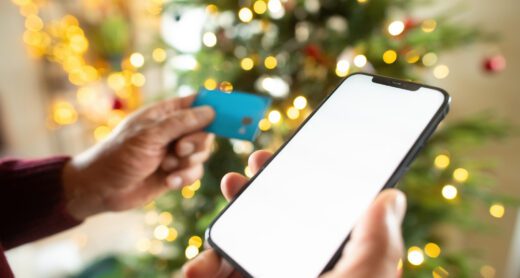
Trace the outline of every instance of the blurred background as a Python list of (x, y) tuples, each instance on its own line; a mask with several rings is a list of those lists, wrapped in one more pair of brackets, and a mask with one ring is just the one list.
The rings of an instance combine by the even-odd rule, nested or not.
[(138, 210), (118, 214), (108, 213), (94, 217), (72, 230), (8, 251), (7, 255), (17, 277), (124, 277), (174, 277), (183, 262), (196, 256), (202, 247), (204, 228), (225, 203), (219, 196), (218, 181), (225, 172), (242, 171), (249, 174), (244, 162), (248, 154), (259, 148), (276, 149), (338, 82), (349, 73), (363, 71), (420, 81), (446, 89), (452, 96), (452, 109), (446, 121), (399, 185), (409, 196), (410, 208), (404, 225), (407, 253), (399, 267), (405, 267), (405, 277), (520, 277), (520, 219), (518, 215), (520, 148), (517, 128), (520, 124), (518, 73), (520, 69), (520, 38), (517, 33), (519, 2), (514, 0), (494, 1), (473, 0), (455, 1), (350, 0), (334, 1), (320, 0), (168, 1), (164, 0), (124, 1), (76, 0), (14, 0), (0, 2), (0, 146), (2, 155), (30, 158), (62, 154), (74, 155), (101, 140), (129, 113), (150, 102), (169, 97), (189, 94), (203, 86), (209, 89), (238, 90), (268, 95), (275, 100), (272, 109), (259, 126), (262, 132), (257, 142), (219, 140), (202, 180), (163, 197)]

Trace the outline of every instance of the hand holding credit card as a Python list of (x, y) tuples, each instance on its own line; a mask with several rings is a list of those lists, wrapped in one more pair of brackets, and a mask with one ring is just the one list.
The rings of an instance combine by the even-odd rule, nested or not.
[(258, 134), (258, 124), (265, 114), (271, 102), (270, 98), (263, 96), (240, 92), (235, 92), (229, 93), (218, 90), (213, 90), (201, 89), (193, 103), (193, 107), (209, 105), (215, 110), (216, 114), (214, 121), (205, 130), (211, 132), (219, 136), (230, 138), (253, 141)]

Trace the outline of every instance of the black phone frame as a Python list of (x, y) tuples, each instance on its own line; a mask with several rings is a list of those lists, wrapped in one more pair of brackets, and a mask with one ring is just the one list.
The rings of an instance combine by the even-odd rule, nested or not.
[[(357, 72), (349, 75), (343, 79), (329, 95), (323, 99), (315, 109), (282, 145), (251, 179), (245, 184), (237, 194), (218, 215), (210, 224), (206, 230), (205, 237), (210, 246), (215, 250), (245, 277), (253, 277), (214, 242), (211, 238), (211, 228), (234, 202), (249, 186), (255, 180), (257, 176), (261, 174), (265, 168), (307, 123), (329, 98), (333, 95), (342, 84), (352, 76), (363, 75), (372, 77), (372, 82), (384, 85), (412, 91), (416, 91), (420, 88), (427, 88), (439, 91), (443, 94), (444, 98), (443, 102), (428, 124), (421, 133), (408, 152), (386, 183), (380, 191), (395, 187), (398, 181), (404, 174), (417, 155), (422, 149), (424, 145), (434, 132), (449, 111), (451, 99), (450, 95), (443, 89), (436, 87), (408, 81), (401, 80), (389, 77), (361, 72)], [(343, 242), (338, 248), (321, 273), (331, 270), (340, 258), (344, 247), (350, 239), (350, 232)]]

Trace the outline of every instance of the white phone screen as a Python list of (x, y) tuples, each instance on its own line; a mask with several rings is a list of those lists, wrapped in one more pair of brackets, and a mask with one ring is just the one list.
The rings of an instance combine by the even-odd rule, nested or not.
[(214, 223), (209, 232), (210, 242), (253, 277), (317, 277), (328, 263), (357, 222), (392, 175), (428, 124), (444, 103), (446, 96), (439, 91), (424, 87), (411, 91), (372, 82), (372, 75), (353, 75), (345, 80), (322, 106), (294, 136), (277, 155)]

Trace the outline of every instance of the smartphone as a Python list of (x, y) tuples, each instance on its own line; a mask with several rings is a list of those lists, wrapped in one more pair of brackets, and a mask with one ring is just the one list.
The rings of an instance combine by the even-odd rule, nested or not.
[(329, 95), (286, 143), (274, 155), (212, 223), (206, 233), (208, 243), (220, 254), (247, 277), (316, 277), (332, 266), (353, 228), (382, 189), (393, 187), (449, 110), (450, 97), (444, 90), (428, 86), (381, 76), (359, 73), (349, 76)]

